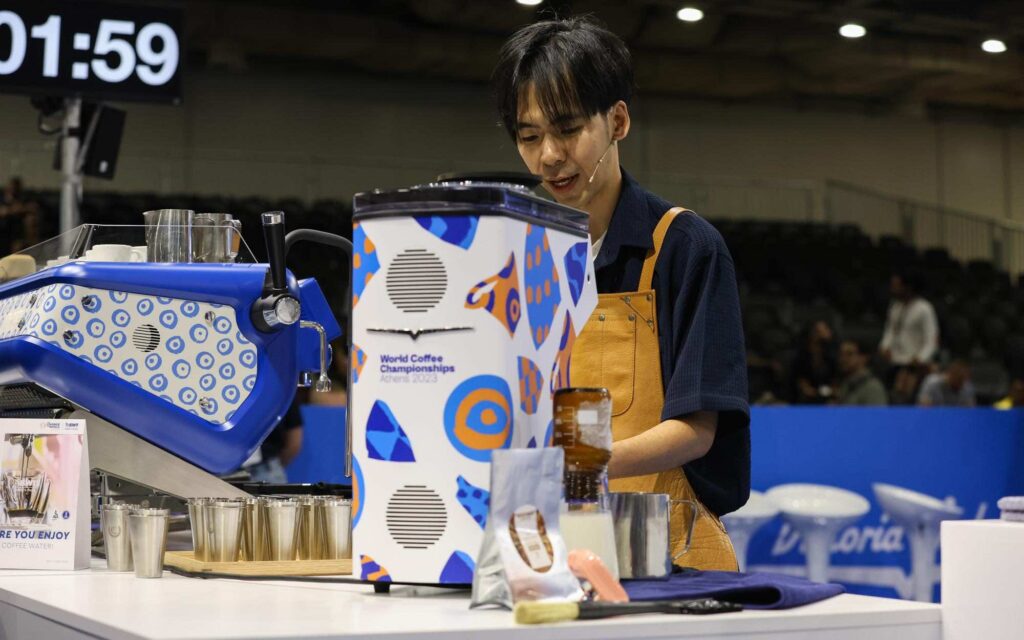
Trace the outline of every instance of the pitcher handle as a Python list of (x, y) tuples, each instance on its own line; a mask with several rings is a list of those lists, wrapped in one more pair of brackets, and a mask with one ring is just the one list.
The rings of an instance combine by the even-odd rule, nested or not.
[[(690, 505), (692, 512), (690, 519), (689, 525), (686, 529), (686, 535), (685, 544), (683, 550), (676, 554), (672, 558), (673, 562), (686, 553), (687, 553), (691, 545), (693, 532), (697, 519), (700, 513), (699, 505), (696, 501), (687, 499), (670, 499), (670, 505), (678, 503)], [(669, 518), (671, 518), (671, 509)]]

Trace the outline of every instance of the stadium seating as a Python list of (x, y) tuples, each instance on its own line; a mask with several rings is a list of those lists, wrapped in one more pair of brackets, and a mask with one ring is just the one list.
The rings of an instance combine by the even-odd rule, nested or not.
[[(854, 225), (735, 219), (712, 220), (724, 236), (737, 268), (750, 368), (750, 396), (755, 401), (768, 393), (787, 401), (789, 372), (802, 328), (818, 319), (827, 320), (840, 338), (852, 338), (874, 345), (880, 340), (889, 298), (888, 276), (897, 268), (915, 268), (924, 274), (925, 296), (934, 304), (941, 328), (941, 359), (964, 358), (971, 362), (980, 403), (986, 403), (1005, 394), (1011, 376), (1024, 376), (1024, 281), (1012, 282), (1010, 275), (983, 261), (958, 262), (942, 247), (919, 251), (896, 236), (883, 236), (875, 242)], [(81, 206), (83, 223), (139, 224), (141, 211), (158, 208), (189, 208), (197, 211), (230, 212), (242, 221), (244, 238), (257, 259), (263, 259), (264, 251), (258, 216), (263, 210), (285, 210), (290, 228), (313, 227), (351, 237), (351, 202), (327, 198), (308, 205), (295, 197), (276, 201), (258, 197), (236, 198), (215, 195), (89, 192)], [(341, 255), (334, 249), (312, 245), (289, 257), (289, 265), (298, 277), (316, 276), (339, 311), (345, 292)], [(57, 234), (59, 195), (55, 192), (27, 193), (44, 207), (42, 238)]]

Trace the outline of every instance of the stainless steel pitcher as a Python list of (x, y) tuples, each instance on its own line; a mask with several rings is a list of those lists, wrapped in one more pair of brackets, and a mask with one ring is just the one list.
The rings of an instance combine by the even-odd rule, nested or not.
[(144, 212), (147, 252), (148, 262), (164, 262), (187, 263), (192, 261), (192, 227), (194, 216), (194, 212), (190, 210), (176, 209), (162, 209)]
[[(690, 500), (673, 500), (668, 494), (652, 493), (608, 493), (607, 500), (613, 517), (617, 555), (620, 577), (634, 579), (666, 577), (671, 571), (673, 562), (689, 550), (693, 529), (700, 509), (697, 503)], [(683, 550), (674, 556), (670, 555), (672, 547), (670, 532), (670, 506), (676, 502), (688, 505), (690, 515), (684, 523), (685, 546)]]
[(224, 213), (197, 213), (193, 219), (192, 228), (192, 254), (194, 262), (207, 263), (217, 263), (234, 262), (239, 250), (241, 239), (241, 221), (233, 219), (232, 214)]

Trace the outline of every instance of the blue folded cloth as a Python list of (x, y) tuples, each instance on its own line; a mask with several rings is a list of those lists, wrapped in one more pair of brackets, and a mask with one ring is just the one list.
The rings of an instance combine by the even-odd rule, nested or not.
[(667, 579), (653, 580), (623, 580), (622, 584), (630, 599), (636, 601), (688, 599), (709, 597), (728, 602), (738, 603), (753, 609), (787, 609), (823, 600), (844, 593), (842, 585), (831, 583), (816, 583), (803, 578), (771, 573), (745, 573), (718, 571), (705, 571), (675, 567), (674, 571)]

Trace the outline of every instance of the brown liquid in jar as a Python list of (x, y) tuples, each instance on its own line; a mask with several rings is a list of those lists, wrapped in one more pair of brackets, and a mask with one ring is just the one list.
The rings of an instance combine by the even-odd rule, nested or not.
[[(565, 452), (565, 471), (564, 476), (565, 498), (568, 503), (597, 501), (603, 492), (607, 466), (611, 458), (611, 394), (606, 388), (564, 388), (556, 391), (554, 398), (554, 428), (553, 445), (562, 447)], [(581, 411), (597, 411), (600, 417), (607, 424), (599, 425), (589, 422), (582, 428), (590, 432), (589, 436), (581, 431), (579, 416)], [(594, 429), (607, 430), (605, 446), (595, 446), (600, 438), (594, 438)]]

